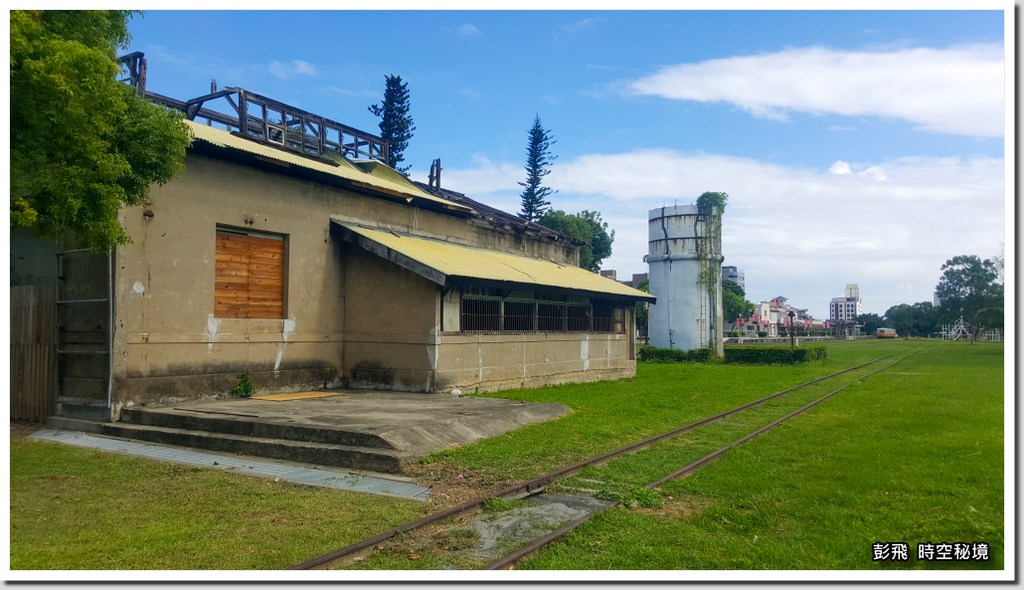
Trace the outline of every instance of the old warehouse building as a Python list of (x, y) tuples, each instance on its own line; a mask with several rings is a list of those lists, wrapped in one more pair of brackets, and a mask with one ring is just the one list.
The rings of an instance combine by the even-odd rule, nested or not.
[[(286, 392), (335, 387), (431, 392), (457, 387), (471, 391), (628, 377), (635, 374), (632, 304), (654, 297), (579, 268), (579, 241), (495, 210), (438, 186), (413, 184), (384, 164), (388, 146), (382, 139), (235, 87), (185, 102), (146, 92), (145, 96), (186, 112), (195, 137), (183, 174), (164, 186), (154, 186), (145, 206), (122, 210), (119, 218), (134, 242), (116, 248), (109, 256), (78, 250), (70, 243), (39, 242), (19, 231), (12, 236), (12, 284), (54, 284), (59, 308), (57, 393), (62, 413), (115, 421), (122, 407), (225, 396), (246, 369), (264, 392)], [(206, 102), (228, 97), (235, 116), (204, 108)], [(14, 250), (39, 254), (14, 257)]]

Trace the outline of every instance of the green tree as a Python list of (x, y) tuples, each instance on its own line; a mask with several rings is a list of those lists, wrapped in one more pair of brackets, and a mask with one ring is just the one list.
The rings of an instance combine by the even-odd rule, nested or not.
[(390, 143), (388, 165), (408, 178), (410, 165), (400, 169), (399, 164), (405, 160), (403, 154), (415, 130), (412, 117), (409, 115), (410, 105), (408, 88), (400, 76), (389, 75), (385, 77), (386, 83), (384, 97), (381, 103), (372, 105), (367, 108), (370, 112), (381, 119), (379, 126), (381, 138)]
[(996, 266), (990, 259), (982, 260), (973, 255), (952, 257), (941, 268), (943, 274), (936, 289), (942, 307), (946, 309), (948, 314), (954, 314), (958, 311), (969, 325), (972, 343), (976, 341), (978, 335), (983, 330), (1002, 326), (1003, 288), (995, 282), (998, 276)]
[(851, 321), (855, 324), (862, 325), (861, 333), (867, 335), (874, 335), (879, 327), (892, 327), (883, 318), (873, 313), (863, 314), (856, 317)]
[(537, 223), (588, 243), (580, 248), (580, 267), (595, 272), (599, 272), (601, 262), (611, 254), (615, 234), (614, 230), (608, 231), (608, 224), (602, 220), (600, 213), (585, 210), (575, 215), (567, 214), (563, 211), (557, 210), (548, 210)]
[(522, 203), (522, 209), (518, 216), (526, 221), (537, 222), (546, 214), (551, 203), (544, 199), (553, 194), (549, 187), (542, 186), (543, 179), (550, 173), (550, 165), (557, 157), (550, 154), (550, 146), (554, 144), (550, 131), (544, 129), (537, 114), (533, 125), (528, 134), (527, 161), (525, 168), (527, 175), (526, 182), (517, 183), (525, 189), (521, 195)]
[(11, 226), (33, 227), (37, 235), (54, 238), (73, 232), (86, 246), (100, 253), (131, 240), (117, 219), (120, 208), (143, 203), (152, 184), (164, 184), (184, 169), (185, 153), (190, 144), (190, 132), (181, 113), (142, 99), (133, 88), (116, 80), (122, 68), (116, 52), (131, 40), (126, 25), (135, 13), (131, 11), (36, 11), (10, 11), (10, 176)]
[(894, 328), (899, 336), (906, 337), (917, 335), (916, 329), (918, 311), (913, 306), (903, 303), (889, 308), (884, 315), (886, 321), (890, 327)]
[(737, 283), (727, 279), (722, 281), (723, 320), (728, 323), (735, 323), (736, 319), (742, 317), (749, 317), (754, 311), (756, 307), (753, 303), (745, 299), (745, 290)]

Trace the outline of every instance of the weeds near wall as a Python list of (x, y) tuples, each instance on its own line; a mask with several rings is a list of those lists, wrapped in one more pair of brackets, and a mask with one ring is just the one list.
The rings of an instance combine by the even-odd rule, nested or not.
[(234, 397), (251, 397), (256, 391), (256, 386), (252, 380), (248, 370), (244, 370), (238, 378), (235, 385), (231, 391), (231, 395)]

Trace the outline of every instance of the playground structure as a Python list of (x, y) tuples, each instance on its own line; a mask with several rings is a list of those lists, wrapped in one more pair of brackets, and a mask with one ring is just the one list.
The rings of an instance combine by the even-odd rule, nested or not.
[[(970, 339), (970, 323), (964, 322), (962, 315), (952, 326), (948, 325), (943, 325), (940, 337), (944, 340), (953, 341), (963, 339)], [(989, 330), (978, 333), (977, 340), (990, 341), (1002, 341), (1002, 334), (1000, 330)]]

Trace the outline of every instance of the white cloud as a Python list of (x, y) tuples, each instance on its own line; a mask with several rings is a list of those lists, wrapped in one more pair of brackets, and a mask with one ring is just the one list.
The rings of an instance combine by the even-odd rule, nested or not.
[(919, 124), (921, 129), (941, 133), (997, 137), (1004, 134), (1004, 65), (1002, 44), (978, 44), (939, 49), (929, 48), (900, 49), (885, 52), (843, 51), (819, 47), (788, 49), (775, 53), (707, 60), (703, 62), (666, 66), (656, 73), (630, 82), (627, 92), (637, 95), (655, 95), (673, 99), (732, 103), (758, 117), (786, 121), (790, 111), (820, 114), (833, 113), (850, 116), (875, 116), (899, 118)]
[(576, 22), (570, 25), (566, 26), (566, 28), (569, 32), (573, 32), (584, 29), (592, 27), (596, 21), (592, 18), (588, 18), (583, 20)]
[(849, 164), (840, 160), (834, 164), (828, 169), (831, 173), (840, 175), (845, 174), (851, 174), (851, 169)]
[[(492, 161), (483, 154), (473, 154), (472, 159), (472, 168), (458, 169), (452, 167), (444, 166), (442, 174), (443, 186), (452, 190), (463, 193), (473, 198), (481, 197), (481, 201), (492, 206), (501, 207), (493, 203), (493, 194), (520, 188), (516, 183), (525, 179), (525, 172), (522, 164), (498, 163)], [(411, 176), (416, 177), (422, 176), (425, 180), (427, 171), (411, 171)]]
[(474, 100), (479, 100), (483, 96), (481, 92), (472, 89), (467, 87), (463, 87), (456, 91)]
[(458, 33), (465, 36), (482, 35), (481, 31), (471, 23), (465, 23), (458, 29)]
[(855, 129), (854, 127), (834, 125), (827, 127), (827, 131), (851, 131)]
[[(566, 211), (597, 210), (616, 232), (613, 254), (603, 266), (624, 276), (647, 271), (641, 260), (647, 252), (649, 210), (663, 205), (692, 204), (704, 190), (726, 191), (730, 196), (724, 221), (723, 240), (726, 263), (745, 269), (748, 298), (757, 300), (783, 294), (818, 317), (826, 317), (829, 298), (842, 295), (845, 283), (859, 283), (867, 311), (881, 314), (894, 304), (931, 300), (942, 262), (959, 254), (976, 254), (988, 258), (1004, 240), (1004, 160), (997, 158), (902, 158), (876, 164), (856, 173), (835, 174), (832, 169), (851, 165), (840, 160), (828, 170), (789, 167), (745, 158), (657, 149), (610, 155), (594, 154), (555, 163), (546, 185), (561, 191), (551, 199), (555, 207)], [(494, 162), (479, 154), (469, 168), (444, 170), (444, 186), (501, 209), (514, 213), (519, 209), (518, 184), (526, 176), (520, 164)]]
[(869, 176), (875, 180), (879, 181), (883, 181), (887, 179), (887, 176), (883, 168), (879, 166), (872, 166), (858, 173), (863, 176)]
[(293, 79), (302, 75), (316, 76), (317, 72), (316, 68), (310, 63), (300, 60), (294, 60), (288, 64), (274, 60), (268, 64), (268, 69), (271, 74), (281, 79), (286, 80)]

